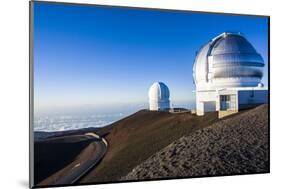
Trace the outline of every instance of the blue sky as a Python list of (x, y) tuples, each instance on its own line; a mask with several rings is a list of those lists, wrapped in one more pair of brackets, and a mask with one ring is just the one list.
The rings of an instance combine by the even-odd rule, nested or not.
[(217, 14), (209, 14), (189, 12), (180, 12), (118, 8), (109, 8), (89, 6), (57, 4), (52, 4), (35, 2), (34, 11), (34, 84), (35, 106), (41, 108), (48, 107), (90, 105), (102, 106), (104, 105), (145, 103), (149, 100), (147, 95), (150, 85), (155, 81), (162, 81), (167, 84), (170, 89), (172, 102), (182, 101), (191, 103), (195, 98), (195, 94), (191, 91), (195, 89), (192, 78), (192, 67), (196, 52), (204, 43), (223, 32), (227, 31), (242, 32), (264, 58), (266, 66), (263, 82), (267, 84), (268, 32), (267, 25), (268, 20), (264, 17), (248, 16), (236, 16)]

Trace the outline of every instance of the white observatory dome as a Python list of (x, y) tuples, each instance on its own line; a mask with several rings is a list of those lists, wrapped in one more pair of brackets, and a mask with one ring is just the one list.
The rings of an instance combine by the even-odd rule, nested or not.
[(258, 86), (262, 78), (263, 74), (264, 61), (261, 56), (248, 41), (246, 38), (239, 33), (223, 33), (216, 37), (203, 46), (197, 54), (193, 67), (193, 76), (194, 80), (197, 90), (205, 90), (229, 87), (254, 87)]
[(166, 110), (170, 108), (170, 100), (169, 102), (170, 93), (168, 88), (164, 83), (160, 82), (154, 82), (152, 86), (150, 87), (149, 92), (149, 109), (152, 110)]

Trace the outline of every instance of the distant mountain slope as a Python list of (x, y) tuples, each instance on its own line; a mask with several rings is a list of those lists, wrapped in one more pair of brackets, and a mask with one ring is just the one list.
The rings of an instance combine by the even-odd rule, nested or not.
[(81, 180), (82, 183), (95, 182), (106, 182), (115, 181), (128, 174), (130, 170), (144, 161), (151, 156), (177, 139), (190, 134), (197, 130), (205, 127), (219, 120), (216, 112), (209, 113), (201, 117), (187, 113), (173, 114), (173, 113), (142, 110), (111, 125), (111, 129), (105, 138), (109, 144), (108, 151), (104, 158), (99, 165)]
[(209, 127), (199, 130), (190, 135), (181, 138), (175, 141), (168, 146), (158, 152), (136, 167), (126, 176), (120, 180), (152, 179), (174, 177), (188, 177), (195, 176), (218, 175), (233, 174), (260, 173), (269, 172), (269, 163), (268, 125), (268, 105), (263, 105), (256, 108), (231, 117), (213, 124)]

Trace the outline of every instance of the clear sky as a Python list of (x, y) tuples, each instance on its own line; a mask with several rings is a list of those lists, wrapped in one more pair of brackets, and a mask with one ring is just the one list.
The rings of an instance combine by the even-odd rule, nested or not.
[(266, 65), (263, 81), (267, 86), (268, 32), (268, 21), (266, 17), (246, 16), (240, 16), (186, 12), (116, 8), (109, 8), (89, 6), (41, 3), (35, 2), (34, 13), (34, 63), (35, 107), (40, 108), (48, 107), (90, 105), (105, 105), (125, 103), (143, 103), (148, 101), (148, 90), (153, 81), (163, 81), (170, 89), (171, 101), (193, 101), (195, 98), (192, 74), (192, 67), (196, 51), (205, 43), (214, 37), (225, 31), (241, 32), (254, 46), (264, 59)]

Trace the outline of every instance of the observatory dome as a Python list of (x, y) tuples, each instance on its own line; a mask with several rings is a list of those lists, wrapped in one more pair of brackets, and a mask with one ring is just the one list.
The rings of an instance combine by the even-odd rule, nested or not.
[(152, 110), (165, 110), (170, 108), (170, 103), (169, 99), (170, 95), (169, 88), (162, 82), (154, 82), (150, 88), (149, 91), (149, 109)]
[(193, 67), (193, 76), (194, 80), (197, 90), (204, 90), (228, 87), (254, 87), (258, 86), (261, 80), (263, 73), (264, 62), (261, 56), (249, 42), (246, 38), (239, 33), (223, 33), (210, 41), (201, 48), (197, 54)]

